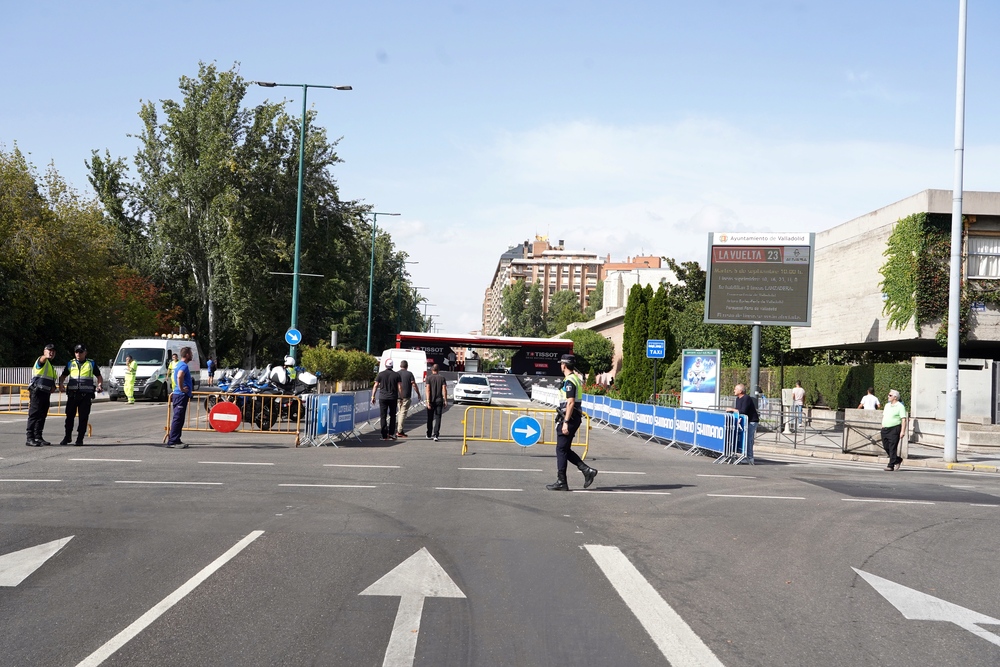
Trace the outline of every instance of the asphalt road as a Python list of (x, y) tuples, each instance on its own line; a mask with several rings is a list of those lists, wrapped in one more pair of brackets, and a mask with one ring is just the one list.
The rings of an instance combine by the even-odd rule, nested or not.
[[(828, 463), (775, 458), (736, 468), (595, 428), (588, 461), (602, 472), (587, 493), (577, 470), (568, 471), (572, 493), (546, 492), (555, 470), (553, 447), (477, 443), (461, 457), (461, 407), (446, 413), (441, 443), (425, 440), (419, 416), (410, 422), (411, 438), (383, 444), (372, 431), (342, 448), (292, 448), (288, 436), (188, 433), (186, 451), (161, 447), (166, 408), (160, 404), (104, 403), (93, 409), (94, 435), (85, 447), (25, 448), (23, 416), (0, 416), (0, 583), (16, 552), (71, 537), (40, 565), (33, 564), (20, 583), (0, 585), (0, 665), (26, 665), (540, 665), (622, 666), (997, 665), (1000, 659), (1000, 626), (983, 622), (999, 618), (1000, 476), (907, 468), (888, 474), (875, 464)], [(945, 620), (909, 620), (857, 570), (906, 587), (886, 588), (913, 615), (945, 616)], [(45, 437), (58, 442), (62, 418), (51, 417)], [(928, 602), (921, 593), (955, 605)]]

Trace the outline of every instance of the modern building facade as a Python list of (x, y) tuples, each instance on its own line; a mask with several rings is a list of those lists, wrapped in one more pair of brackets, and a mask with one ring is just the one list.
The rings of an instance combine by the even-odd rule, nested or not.
[[(952, 215), (952, 194), (951, 190), (927, 190), (825, 231), (816, 234), (811, 327), (791, 327), (791, 348), (796, 349), (819, 348), (904, 351), (916, 353), (943, 354), (943, 348), (934, 340), (940, 323), (933, 323), (918, 330), (912, 321), (902, 330), (888, 327), (880, 270), (885, 265), (888, 242), (897, 222), (913, 214), (924, 213)], [(1000, 278), (1000, 192), (963, 192), (963, 210), (965, 234), (962, 275), (970, 290)], [(1000, 311), (995, 304), (973, 302), (967, 346), (962, 349), (966, 356), (1000, 357)]]

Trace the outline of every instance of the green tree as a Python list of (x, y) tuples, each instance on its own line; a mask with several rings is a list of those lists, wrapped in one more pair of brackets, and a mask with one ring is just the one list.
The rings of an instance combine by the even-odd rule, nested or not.
[(645, 354), (648, 329), (648, 314), (645, 289), (637, 284), (632, 287), (629, 293), (623, 325), (622, 370), (616, 377), (615, 384), (623, 399), (633, 401), (646, 401), (652, 392), (652, 376), (646, 377), (646, 359)]
[(589, 303), (584, 312), (587, 321), (595, 318), (597, 312), (603, 308), (603, 294), (604, 282), (599, 280), (594, 290), (591, 291), (589, 299)]
[(545, 331), (545, 322), (542, 303), (542, 289), (540, 283), (536, 281), (531, 286), (528, 292), (527, 304), (525, 310), (525, 314), (523, 335), (530, 337), (538, 337), (543, 335)]
[(549, 301), (549, 305), (546, 330), (553, 335), (564, 332), (571, 323), (585, 321), (585, 317), (580, 307), (578, 296), (574, 290), (561, 290), (554, 293)]
[(614, 353), (614, 344), (608, 339), (591, 329), (578, 329), (564, 333), (561, 337), (572, 340), (574, 344), (574, 353), (577, 359), (580, 372), (586, 374), (599, 374), (611, 371)]
[(527, 299), (528, 289), (523, 279), (519, 279), (504, 287), (502, 294), (501, 312), (503, 319), (501, 330), (503, 336), (523, 336), (526, 328), (526, 310), (525, 306)]

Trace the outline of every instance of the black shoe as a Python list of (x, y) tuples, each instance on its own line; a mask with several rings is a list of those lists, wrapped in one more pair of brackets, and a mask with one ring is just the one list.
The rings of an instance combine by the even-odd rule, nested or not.
[(584, 477), (584, 483), (583, 487), (584, 489), (588, 488), (592, 484), (598, 473), (597, 469), (587, 466), (584, 463), (584, 467), (580, 469), (582, 470)]
[(83, 446), (83, 444), (82, 440), (79, 440), (75, 442), (74, 441), (73, 446)]
[(38, 440), (30, 438), (26, 440), (26, 446), (33, 447), (38, 447), (42, 446), (40, 442)]
[(569, 489), (565, 474), (558, 474), (556, 482), (546, 485), (546, 489), (552, 491), (569, 491)]
[(71, 440), (68, 436), (59, 442), (60, 447), (61, 446), (66, 446), (71, 444)]
[(53, 443), (47, 441), (42, 438), (39, 438), (35, 441), (41, 446), (51, 446), (52, 444)]

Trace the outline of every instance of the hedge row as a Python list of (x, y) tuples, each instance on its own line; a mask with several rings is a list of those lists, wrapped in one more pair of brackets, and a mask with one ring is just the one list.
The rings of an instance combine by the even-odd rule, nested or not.
[[(910, 405), (912, 365), (908, 363), (880, 363), (871, 365), (847, 366), (784, 366), (784, 388), (794, 387), (796, 381), (800, 381), (806, 392), (806, 405), (835, 409), (856, 408), (869, 387), (874, 387), (876, 395), (884, 405), (889, 389), (899, 390), (903, 404)], [(780, 367), (760, 368), (760, 386), (766, 396), (776, 398), (781, 394)], [(721, 374), (721, 392), (727, 395), (738, 382), (749, 386), (750, 369), (744, 368), (723, 368)]]
[(370, 381), (374, 379), (378, 358), (358, 350), (332, 349), (326, 342), (321, 342), (317, 347), (303, 346), (302, 351), (301, 364), (310, 372), (320, 374), (323, 380), (332, 381)]

